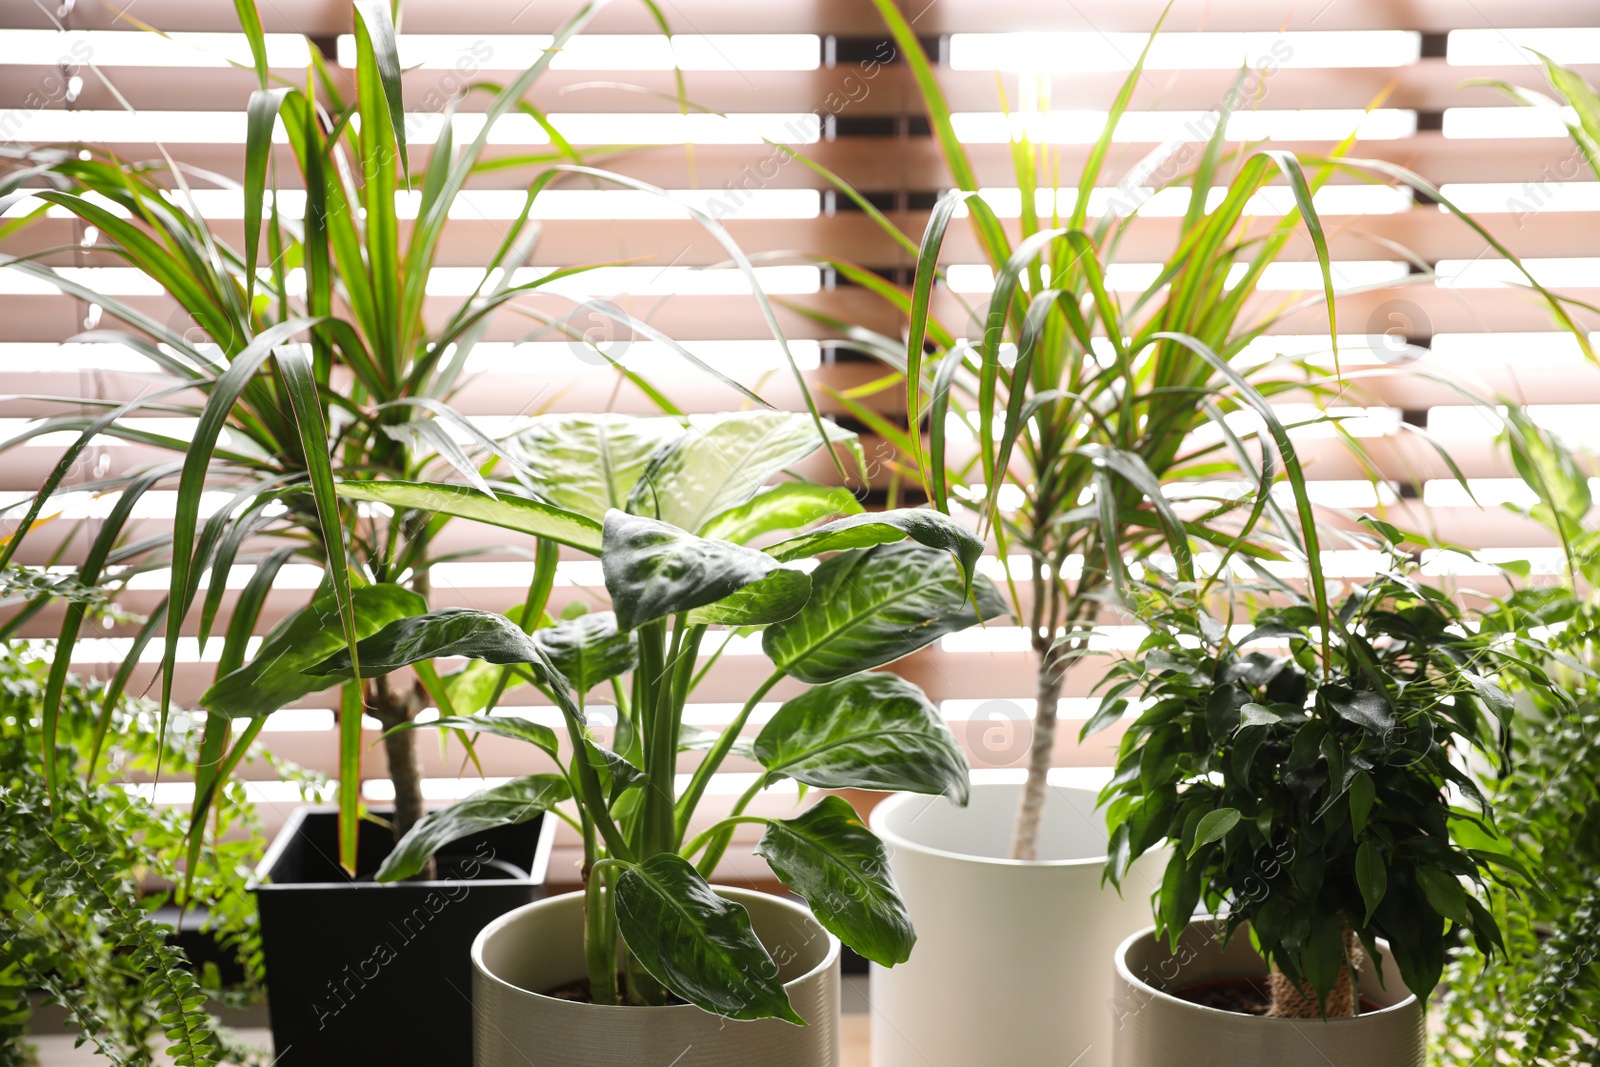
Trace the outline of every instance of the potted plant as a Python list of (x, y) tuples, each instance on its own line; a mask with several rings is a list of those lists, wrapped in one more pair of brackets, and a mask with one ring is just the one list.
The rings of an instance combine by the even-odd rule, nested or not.
[[(1318, 158), (1227, 142), (1230, 116), (1250, 101), (1270, 71), (1246, 71), (1195, 131), (1195, 144), (1169, 145), (1113, 176), (1114, 133), (1142, 78), (1142, 55), (1108, 107), (1108, 118), (1071, 190), (1055, 188), (1059, 149), (1032, 139), (1026, 112), (1048, 110), (1047, 80), (1019, 77), (1010, 147), (1021, 216), (1014, 223), (996, 218), (915, 30), (891, 0), (874, 0), (919, 87), (955, 189), (935, 207), (920, 246), (864, 205), (907, 249), (918, 248), (916, 278), (905, 292), (846, 262), (835, 268), (890, 299), (909, 320), (908, 337), (852, 336), (903, 375), (883, 385), (906, 390), (905, 420), (899, 427), (854, 396), (837, 398), (896, 448), (898, 469), (940, 510), (971, 507), (1004, 561), (1027, 557), (1006, 583), (1037, 660), (1032, 714), (1017, 713), (1005, 751), (1026, 767), (1023, 781), (979, 783), (966, 809), (904, 797), (874, 811), (874, 826), (891, 841), (898, 877), (922, 936), (920, 956), (908, 966), (874, 974), (874, 1061), (882, 1067), (964, 1063), (991, 1057), (1031, 1061), (1083, 1051), (1085, 1067), (1107, 1061), (1112, 1023), (1103, 1009), (1110, 978), (1065, 961), (1113, 947), (1137, 920), (1095, 876), (1105, 843), (1078, 816), (1094, 807), (1088, 793), (1048, 782), (1056, 758), (1059, 701), (1068, 678), (1095, 669), (1086, 660), (1096, 625), (1131, 613), (1118, 588), (1122, 571), (1207, 552), (1230, 563), (1279, 556), (1279, 539), (1318, 521), (1304, 495), (1287, 515), (1268, 494), (1275, 472), (1301, 482), (1297, 463), (1264, 467), (1259, 450), (1277, 447), (1249, 428), (1263, 399), (1294, 391), (1315, 401), (1355, 392), (1360, 382), (1312, 364), (1260, 358), (1274, 326), (1295, 312), (1323, 313), (1335, 334), (1334, 277), (1313, 195), (1338, 177), (1403, 184), (1437, 199), (1433, 185), (1393, 165), (1349, 158), (1350, 140)], [(935, 315), (941, 241), (962, 205), (994, 281), (992, 297), (963, 325)], [(1169, 256), (1141, 292), (1119, 295), (1109, 281), (1151, 195), (1188, 194)], [(1320, 269), (1321, 293), (1305, 302), (1264, 300), (1257, 286), (1272, 264), (1302, 258), (1308, 242)], [(1281, 218), (1252, 219), (1257, 194), (1281, 179), (1294, 204)], [(1112, 723), (1128, 706), (1125, 691), (1105, 690), (1102, 712)], [(959, 888), (964, 900), (1006, 899), (1030, 902), (1004, 911), (954, 901)], [(1440, 200), (1501, 256), (1511, 254), (1451, 204)], [(1243, 491), (1216, 494), (1218, 479), (1243, 484)], [(1572, 320), (1534, 283), (1562, 322)], [(1110, 193), (1102, 211), (1089, 191)]]
[[(586, 3), (555, 34), (551, 50), (501, 88), (477, 84), (465, 91), (488, 94), (485, 120), (470, 144), (455, 143), (450, 104), (425, 172), (411, 174), (391, 4), (354, 4), (356, 93), (347, 99), (315, 48), (303, 90), (275, 79), (254, 2), (239, 3), (241, 26), (252, 46), (259, 87), (249, 98), (243, 189), (244, 241), (229, 243), (186, 193), (192, 185), (222, 180), (170, 166), (135, 165), (83, 146), (30, 149), (0, 174), (0, 212), (65, 208), (99, 235), (80, 255), (135, 267), (157, 282), (178, 306), (166, 321), (54, 270), (35, 256), (0, 257), (0, 264), (74, 293), (119, 322), (73, 339), (120, 344), (146, 357), (163, 383), (126, 403), (62, 397), (62, 416), (39, 420), (0, 447), (4, 451), (53, 432), (77, 432), (0, 552), (4, 567), (51, 516), (82, 456), (112, 438), (170, 451), (172, 461), (113, 473), (80, 489), (120, 494), (75, 576), (83, 587), (123, 583), (146, 571), (171, 568), (168, 595), (148, 620), (124, 629), (132, 643), (111, 684), (115, 693), (127, 688), (152, 641), (161, 649), (161, 727), (173, 703), (178, 647), (185, 635), (221, 643), (213, 684), (199, 700), (205, 715), (191, 823), (191, 862), (203, 847), (212, 801), (275, 710), (330, 687), (304, 669), (395, 620), (427, 611), (443, 518), (405, 509), (369, 512), (334, 497), (334, 469), (348, 482), (456, 476), (485, 489), (528, 476), (528, 454), (515, 455), (450, 405), (474, 346), (497, 311), (584, 267), (563, 267), (520, 282), (538, 230), (528, 222), (534, 198), (583, 160), (565, 141), (515, 161), (541, 167), (473, 293), (445, 315), (424, 314), (428, 282), (452, 206), (474, 172), (497, 119), (516, 108), (559, 50), (602, 5)], [(454, 871), (421, 870), (412, 890), (381, 889), (366, 880), (425, 810), (414, 734), (395, 730), (430, 704), (448, 708), (470, 679), (442, 679), (424, 662), (405, 676), (346, 683), (335, 690), (339, 730), (338, 811), (297, 813), (263, 869), (262, 913), (272, 1013), (286, 1067), (315, 1051), (292, 1036), (304, 1025), (326, 1045), (336, 1029), (352, 1047), (395, 1063), (432, 1061), (428, 1039), (460, 1048), (470, 1020), (465, 1006), (403, 976), (448, 969), (464, 989), (470, 936), (488, 917), (539, 894), (543, 828), (535, 821), (500, 832), (488, 865), (474, 840), (462, 842)], [(377, 979), (344, 970), (372, 959), (385, 928), (402, 928), (420, 900), (455, 899), (464, 870), (480, 883)], [(266, 604), (284, 567), (300, 560), (324, 569), (324, 584), (271, 628), (255, 661), (244, 662), (256, 627), (282, 606)], [(67, 600), (36, 742), (45, 753), (55, 744), (62, 688), (86, 612)], [(378, 720), (394, 798), (392, 810), (362, 808), (363, 716)], [(176, 485), (177, 507), (170, 539), (134, 536), (134, 511), (146, 492)], [(556, 564), (555, 542), (523, 547), (537, 562), (526, 600), (529, 628), (537, 624)], [(275, 195), (278, 165), (296, 168), (306, 190), (304, 215), (292, 218)], [(389, 1014), (428, 1011), (435, 1023), (421, 1040), (381, 1023)], [(409, 180), (420, 192), (415, 224), (404, 229), (396, 215), (396, 188)], [(197, 428), (189, 439), (142, 426), (148, 416), (190, 417)], [(43, 589), (0, 630), (7, 634), (60, 598)], [(225, 615), (226, 579), (236, 562), (255, 570)], [(362, 919), (307, 925), (306, 907), (326, 918), (332, 901)], [(571, 329), (540, 308), (519, 308), (559, 334)], [(701, 213), (692, 213), (724, 242), (726, 231)], [(288, 152), (273, 147), (277, 123), (287, 132)], [(222, 506), (204, 516), (207, 495), (224, 493)], [(418, 946), (438, 940), (442, 957)]]
[[(394, 622), (313, 670), (372, 678), (437, 657), (464, 656), (508, 669), (538, 686), (560, 711), (566, 739), (544, 724), (500, 715), (448, 716), (428, 726), (518, 738), (555, 771), (514, 778), (422, 819), (391, 853), (377, 877), (386, 882), (414, 875), (444, 840), (554, 812), (581, 832), (584, 891), (519, 908), (487, 926), (473, 946), (476, 1062), (489, 1065), (524, 1056), (553, 1064), (616, 1063), (636, 1056), (699, 1063), (836, 1064), (838, 938), (884, 967), (904, 962), (915, 941), (882, 846), (841, 797), (829, 796), (790, 819), (770, 819), (744, 813), (759, 791), (786, 777), (806, 787), (905, 790), (966, 800), (966, 759), (935, 708), (917, 686), (877, 669), (950, 633), (1005, 612), (997, 591), (973, 574), (983, 545), (962, 525), (928, 509), (862, 513), (848, 493), (796, 481), (765, 487), (768, 478), (827, 444), (808, 416), (753, 411), (695, 426), (636, 464), (613, 452), (600, 482), (551, 470), (574, 509), (464, 486), (354, 482), (339, 487), (347, 496), (496, 522), (599, 555), (612, 608), (532, 631), (501, 614), (445, 608)], [(720, 735), (684, 729), (683, 708), (701, 674), (698, 657), (714, 631), (761, 632), (761, 648), (774, 668)], [(737, 825), (765, 824), (758, 852), (810, 907), (707, 884)], [(693, 833), (696, 812), (715, 773), (736, 749), (759, 765), (754, 781), (725, 817)], [(535, 431), (637, 441), (612, 419), (575, 417)], [(752, 740), (741, 736), (755, 708), (775, 686), (811, 685), (784, 702)], [(585, 712), (589, 690), (608, 682), (617, 701), (615, 725), (604, 735)], [(677, 773), (684, 751), (704, 752), (690, 774)], [(786, 563), (833, 552), (809, 573)], [(741, 543), (782, 532), (790, 534), (760, 550)], [(570, 462), (592, 474), (595, 460), (574, 449)], [(816, 515), (854, 511), (818, 527)]]
[(1335, 607), (1316, 592), (1257, 612), (1252, 630), (1238, 638), (1187, 589), (1147, 589), (1140, 597), (1152, 634), (1111, 676), (1136, 683), (1147, 706), (1121, 740), (1115, 778), (1104, 792), (1113, 846), (1105, 874), (1114, 881), (1157, 842), (1170, 841), (1173, 850), (1154, 900), (1156, 925), (1125, 940), (1116, 957), (1114, 1062), (1121, 1067), (1177, 1062), (1271, 1064), (1308, 1056), (1335, 1065), (1424, 1063), (1423, 1004), (1439, 982), (1449, 944), (1467, 930), (1484, 954), (1501, 948), (1501, 932), (1476, 890), (1526, 869), (1496, 825), (1491, 803), (1457, 762), (1469, 753), (1493, 760), (1513, 706), (1493, 680), (1516, 653), (1462, 612), (1447, 594), (1415, 580), (1400, 550), (1402, 535), (1386, 523), (1371, 521), (1389, 549), (1389, 566)]

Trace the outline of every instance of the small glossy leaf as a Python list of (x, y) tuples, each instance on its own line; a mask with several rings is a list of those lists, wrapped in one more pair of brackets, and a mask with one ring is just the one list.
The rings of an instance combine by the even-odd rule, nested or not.
[(851, 515), (769, 547), (766, 551), (782, 561), (827, 552), (869, 547), (878, 544), (898, 542), (908, 537), (921, 545), (950, 552), (957, 557), (964, 578), (969, 585), (974, 579), (977, 560), (983, 555), (984, 542), (965, 526), (945, 514), (929, 509), (899, 509), (890, 511)]
[(647, 971), (677, 995), (707, 1011), (733, 1019), (748, 1020), (775, 1017), (804, 1026), (804, 1021), (793, 1009), (779, 979), (777, 966), (754, 934), (745, 908), (717, 895), (688, 862), (674, 853), (660, 853), (625, 871), (617, 881), (615, 899), (618, 927), (632, 955)]
[(1340, 685), (1329, 685), (1320, 690), (1328, 706), (1341, 717), (1373, 733), (1382, 734), (1394, 728), (1394, 714), (1389, 702), (1382, 694), (1369, 691), (1355, 691)]
[(533, 642), (543, 648), (556, 668), (566, 677), (576, 693), (586, 693), (595, 686), (633, 669), (637, 662), (637, 648), (630, 634), (619, 632), (615, 614), (609, 611), (583, 614), (552, 627), (536, 630), (532, 635)]
[(1008, 613), (1004, 602), (992, 584), (984, 580), (974, 584), (972, 600), (967, 599), (959, 572), (946, 553), (905, 542), (836, 555), (813, 571), (811, 599), (796, 616), (768, 628), (763, 636), (763, 649), (779, 668), (803, 681), (821, 684), (893, 661), (928, 645), (943, 635)]
[(423, 816), (397, 844), (380, 868), (376, 880), (384, 882), (409, 878), (420, 870), (439, 848), (459, 838), (488, 829), (526, 822), (571, 795), (567, 780), (559, 774), (539, 774), (514, 779), (471, 795), (442, 810)]
[[(732, 543), (701, 538), (669, 524), (613, 510), (605, 518), (601, 559), (606, 583), (620, 629), (627, 631), (665, 616), (713, 604), (779, 569), (782, 564), (764, 553)], [(774, 610), (787, 610), (782, 596), (766, 605)], [(757, 600), (746, 605), (755, 609)]]
[[(268, 633), (254, 659), (221, 678), (201, 697), (200, 704), (208, 710), (231, 716), (263, 716), (305, 695), (329, 688), (335, 680), (310, 670), (336, 651), (349, 656), (336, 598), (329, 592), (317, 596), (308, 606), (288, 616)], [(374, 634), (394, 621), (426, 609), (422, 596), (394, 584), (358, 587), (352, 591), (357, 631), (362, 636)]]
[(907, 961), (916, 940), (911, 921), (895, 884), (884, 845), (864, 824), (850, 804), (838, 796), (828, 796), (796, 819), (771, 821), (755, 851), (770, 864), (777, 877), (807, 901), (819, 923), (860, 954), (884, 967)]
[(756, 757), (766, 769), (821, 788), (857, 788), (945, 794), (964, 805), (968, 795), (968, 771), (965, 756), (937, 710), (917, 686), (889, 673), (869, 673), (818, 686), (786, 702), (758, 734), (754, 746)]
[[(725, 416), (708, 425), (698, 424), (652, 459), (633, 488), (627, 508), (632, 514), (656, 518), (686, 531), (698, 532), (719, 513), (750, 500), (769, 478), (821, 448), (826, 444), (809, 414), (772, 411), (750, 411)], [(856, 434), (824, 421), (829, 441), (856, 442)]]
[(1238, 824), (1242, 815), (1236, 808), (1221, 808), (1206, 813), (1200, 820), (1196, 829), (1194, 840), (1188, 854), (1191, 858), (1202, 847), (1222, 838)]
[(1430, 866), (1418, 866), (1416, 874), (1429, 904), (1440, 914), (1461, 925), (1470, 925), (1470, 917), (1466, 904), (1467, 894), (1456, 875)]
[(1371, 775), (1362, 770), (1352, 778), (1349, 789), (1349, 800), (1352, 823), (1352, 834), (1359, 835), (1365, 827), (1376, 797), (1376, 787)]
[(1357, 851), (1356, 862), (1357, 883), (1366, 907), (1366, 913), (1362, 926), (1370, 925), (1374, 913), (1387, 893), (1387, 871), (1385, 861), (1376, 846), (1370, 840), (1362, 842)]
[(1239, 724), (1240, 728), (1256, 726), (1268, 726), (1277, 724), (1283, 719), (1278, 713), (1267, 707), (1258, 703), (1246, 703), (1240, 709)]
[(765, 534), (786, 530), (800, 529), (829, 516), (859, 514), (864, 509), (848, 488), (794, 481), (782, 483), (764, 490), (747, 502), (719, 513), (703, 527), (702, 536), (744, 544)]

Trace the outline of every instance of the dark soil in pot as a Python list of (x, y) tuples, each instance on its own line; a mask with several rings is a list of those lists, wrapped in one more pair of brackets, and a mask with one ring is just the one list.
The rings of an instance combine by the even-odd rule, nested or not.
[[(594, 1003), (590, 979), (584, 977), (539, 992), (543, 995), (557, 999), (583, 1003)], [(669, 992), (664, 1006), (684, 1005), (688, 1002)], [(619, 972), (617, 981), (619, 990), (625, 986), (626, 976)]]
[[(1219, 1010), (1248, 1015), (1265, 1016), (1271, 1005), (1271, 996), (1265, 976), (1259, 978), (1243, 977), (1213, 979), (1174, 991), (1172, 995), (1184, 1001)], [(1379, 1011), (1381, 1006), (1363, 996), (1359, 1002), (1361, 1013)]]

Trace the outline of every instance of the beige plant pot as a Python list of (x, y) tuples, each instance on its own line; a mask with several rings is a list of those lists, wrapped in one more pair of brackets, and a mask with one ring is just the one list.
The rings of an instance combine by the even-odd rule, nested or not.
[(1172, 996), (1179, 989), (1220, 978), (1265, 977), (1267, 968), (1250, 944), (1247, 930), (1240, 929), (1224, 948), (1216, 938), (1220, 923), (1197, 919), (1180, 937), (1177, 953), (1155, 937), (1153, 926), (1126, 939), (1115, 956), (1113, 1067), (1282, 1067), (1287, 1064), (1314, 1064), (1318, 1067), (1423, 1067), (1425, 1055), (1424, 1015), (1420, 1001), (1404, 986), (1386, 943), (1378, 942), (1383, 954), (1382, 979), (1370, 964), (1359, 974), (1359, 993), (1380, 1007), (1352, 1018), (1322, 1021), (1264, 1018), (1205, 1007)]
[(573, 893), (542, 900), (511, 911), (484, 928), (472, 946), (475, 1067), (667, 1067), (839, 1067), (840, 942), (820, 926), (802, 904), (757, 892), (718, 886), (717, 893), (748, 908), (754, 932), (774, 958), (794, 1009), (808, 1022), (804, 1027), (773, 1019), (750, 1022), (729, 1020), (692, 1006), (640, 1007), (594, 1005), (558, 999), (538, 993), (583, 977), (583, 894)]

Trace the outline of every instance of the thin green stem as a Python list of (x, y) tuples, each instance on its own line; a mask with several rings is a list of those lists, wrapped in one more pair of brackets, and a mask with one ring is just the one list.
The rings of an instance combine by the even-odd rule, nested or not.
[[(711, 843), (702, 859), (697, 865), (697, 869), (703, 878), (710, 879), (731, 842), (733, 828), (729, 826), (721, 830)], [(749, 803), (769, 784), (770, 774), (761, 774), (748, 790), (737, 800), (725, 822), (731, 821), (740, 816)]]
[(734, 745), (754, 709), (765, 696), (786, 674), (778, 669), (758, 687), (719, 738), (695, 772), (677, 805), (677, 830), (679, 838), (686, 832), (688, 821), (703, 795), (711, 779)]
[(763, 817), (749, 816), (731, 816), (712, 825), (680, 849), (680, 855), (687, 859), (692, 858), (694, 854), (704, 847), (719, 833), (740, 824), (767, 824), (771, 821)]

